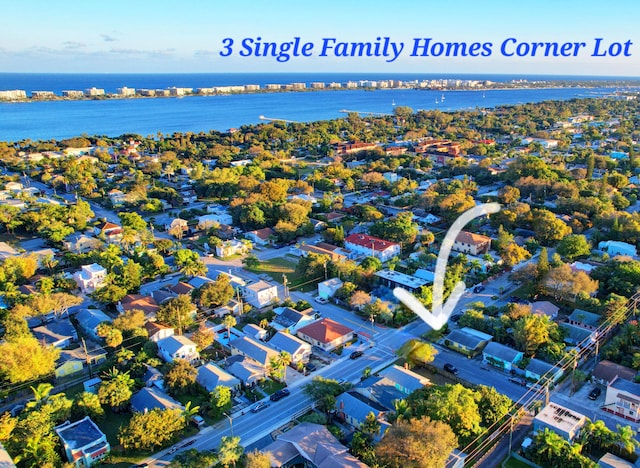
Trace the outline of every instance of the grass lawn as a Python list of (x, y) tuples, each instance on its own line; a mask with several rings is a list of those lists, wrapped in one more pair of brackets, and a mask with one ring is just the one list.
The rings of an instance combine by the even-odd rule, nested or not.
[(511, 457), (505, 461), (502, 465), (505, 468), (528, 468), (531, 466), (523, 462), (512, 457)]
[(259, 265), (254, 268), (248, 269), (251, 271), (258, 274), (267, 274), (274, 280), (282, 284), (283, 280), (282, 274), (286, 274), (288, 280), (291, 285), (302, 282), (302, 278), (295, 273), (296, 263), (286, 259), (278, 257), (267, 260), (261, 261)]
[(273, 380), (269, 379), (268, 379), (261, 383), (260, 382), (260, 386), (263, 391), (270, 395), (279, 390), (285, 387), (285, 383), (277, 382)]

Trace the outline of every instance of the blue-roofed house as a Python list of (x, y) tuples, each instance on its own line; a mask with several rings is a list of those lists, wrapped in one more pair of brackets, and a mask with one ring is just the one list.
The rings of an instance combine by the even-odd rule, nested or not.
[(254, 361), (266, 369), (270, 366), (270, 360), (278, 355), (278, 352), (263, 343), (257, 341), (246, 336), (245, 336), (229, 341), (229, 346), (233, 355), (241, 355)]
[(78, 467), (90, 466), (96, 464), (108, 455), (110, 450), (110, 446), (106, 436), (88, 416), (73, 423), (67, 421), (61, 425), (55, 427), (55, 431), (59, 437), (65, 452), (68, 461)]
[(148, 364), (145, 364), (146, 370), (142, 377), (142, 381), (143, 381), (146, 387), (155, 387), (164, 392), (164, 375), (157, 369), (153, 367)]
[(558, 381), (563, 374), (563, 370), (560, 366), (556, 367), (552, 364), (547, 363), (538, 359), (532, 358), (525, 369), (525, 377), (536, 381), (547, 375), (545, 381), (554, 383)]
[(393, 365), (379, 372), (379, 375), (393, 382), (395, 388), (407, 396), (417, 390), (422, 388), (427, 385), (430, 385), (430, 380), (406, 368), (397, 365)]
[(269, 346), (279, 352), (288, 352), (291, 356), (291, 363), (295, 365), (300, 362), (307, 364), (311, 355), (311, 345), (308, 343), (293, 335), (279, 331), (268, 342)]
[(158, 354), (167, 362), (172, 362), (176, 359), (182, 359), (190, 362), (199, 359), (199, 353), (197, 352), (195, 343), (185, 336), (179, 335), (175, 335), (162, 339), (157, 342), (158, 348)]
[(509, 371), (514, 368), (517, 364), (524, 356), (523, 352), (516, 350), (504, 345), (494, 342), (489, 342), (483, 350), (483, 361), (489, 364), (507, 371)]
[(76, 314), (76, 319), (81, 328), (95, 339), (100, 339), (97, 334), (97, 329), (98, 325), (105, 322), (110, 323), (112, 322), (111, 318), (103, 312), (97, 309), (85, 309)]
[(395, 411), (394, 402), (397, 400), (402, 400), (406, 398), (413, 392), (430, 384), (430, 380), (400, 366), (395, 365), (385, 369), (378, 374), (371, 376), (355, 386), (352, 390), (377, 403), (389, 411)]
[(596, 330), (600, 321), (602, 317), (600, 315), (579, 309), (575, 309), (567, 319), (567, 323), (571, 325), (580, 327), (590, 331)]
[(612, 257), (617, 256), (629, 256), (633, 257), (637, 256), (637, 251), (636, 246), (625, 242), (619, 241), (614, 241), (611, 240), (607, 241), (603, 241), (599, 242), (598, 247), (601, 250), (607, 253)]
[(421, 279), (428, 281), (429, 283), (433, 283), (434, 282), (435, 274), (434, 272), (424, 269), (417, 269), (413, 275), (414, 276)]
[(157, 388), (149, 387), (144, 387), (133, 395), (130, 402), (131, 409), (136, 412), (144, 413), (157, 408), (161, 410), (170, 409), (183, 409), (184, 407), (178, 402)]
[(60, 349), (68, 347), (73, 342), (78, 340), (77, 331), (69, 319), (61, 319), (35, 328), (33, 330), (34, 337), (47, 346), (53, 346)]
[(226, 361), (227, 366), (226, 369), (229, 373), (238, 378), (244, 386), (249, 387), (256, 385), (260, 381), (266, 378), (267, 374), (265, 367), (252, 360), (240, 355), (230, 356)]
[(274, 308), (273, 310), (276, 314), (271, 322), (271, 326), (277, 330), (288, 330), (291, 334), (295, 334), (297, 330), (307, 325), (316, 320), (315, 316), (312, 314), (307, 314), (288, 307)]
[(209, 392), (211, 392), (218, 386), (224, 386), (230, 388), (233, 394), (239, 391), (241, 384), (240, 380), (213, 363), (208, 363), (198, 368), (198, 373), (196, 379), (197, 382)]
[(365, 421), (369, 413), (373, 413), (378, 420), (382, 420), (389, 410), (376, 402), (353, 390), (350, 390), (341, 394), (336, 397), (336, 415), (354, 428), (359, 428)]

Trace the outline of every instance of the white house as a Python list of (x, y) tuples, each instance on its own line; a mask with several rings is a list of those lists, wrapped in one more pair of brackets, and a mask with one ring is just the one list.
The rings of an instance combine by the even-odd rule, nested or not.
[(275, 231), (271, 228), (265, 228), (256, 230), (245, 233), (245, 237), (253, 242), (254, 244), (262, 246), (268, 245), (271, 241), (271, 240), (275, 235)]
[(216, 256), (222, 258), (230, 256), (237, 254), (243, 254), (247, 252), (250, 247), (246, 244), (239, 240), (233, 239), (234, 240), (223, 241), (221, 245), (216, 246), (215, 249)]
[(318, 284), (318, 296), (325, 299), (329, 299), (334, 296), (337, 291), (342, 287), (344, 283), (340, 279), (336, 277), (337, 278), (331, 278)]
[(269, 340), (268, 344), (274, 349), (280, 352), (286, 352), (290, 354), (292, 364), (297, 364), (298, 362), (307, 363), (311, 355), (311, 345), (308, 343), (293, 335), (279, 331)]
[(483, 235), (471, 233), (466, 231), (461, 231), (458, 235), (451, 249), (458, 252), (474, 255), (477, 255), (487, 253), (491, 245), (491, 238)]
[(157, 342), (158, 348), (158, 354), (167, 362), (172, 362), (176, 359), (182, 359), (191, 362), (199, 358), (199, 354), (196, 349), (196, 345), (191, 340), (184, 336), (178, 335), (174, 335), (160, 340)]
[(627, 380), (617, 375), (607, 386), (605, 401), (603, 408), (607, 411), (628, 420), (636, 423), (640, 421), (640, 384)]
[(110, 453), (110, 446), (106, 436), (94, 422), (87, 415), (86, 417), (73, 423), (67, 421), (59, 426), (55, 426), (55, 431), (58, 435), (60, 439), (68, 461), (76, 466), (91, 466), (96, 464)]
[(198, 217), (198, 221), (197, 228), (200, 230), (205, 230), (220, 224), (232, 224), (233, 222), (232, 216), (228, 214), (206, 214)]
[(345, 240), (345, 248), (353, 251), (365, 256), (372, 256), (384, 262), (400, 254), (400, 244), (364, 234), (350, 234)]
[(277, 286), (262, 280), (243, 286), (244, 298), (248, 303), (257, 308), (262, 308), (273, 303), (278, 297)]
[(106, 285), (107, 270), (98, 264), (94, 263), (89, 265), (83, 265), (80, 270), (73, 275), (73, 279), (84, 294), (89, 294)]
[(346, 343), (353, 339), (354, 333), (352, 329), (328, 318), (324, 318), (298, 329), (296, 333), (300, 338), (314, 346), (320, 347), (325, 351), (331, 351), (337, 347)]

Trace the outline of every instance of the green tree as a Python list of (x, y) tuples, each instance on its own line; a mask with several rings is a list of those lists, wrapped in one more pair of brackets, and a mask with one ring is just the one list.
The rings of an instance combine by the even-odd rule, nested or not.
[(380, 432), (381, 425), (376, 416), (373, 412), (370, 412), (362, 423), (359, 428), (363, 433), (372, 438)]
[(37, 339), (31, 336), (19, 336), (11, 339), (11, 341), (6, 341), (0, 345), (0, 376), (11, 383), (19, 383), (34, 380), (40, 377), (52, 374), (54, 370), (56, 362), (60, 354), (60, 350), (53, 347), (45, 347), (41, 346)]
[(535, 233), (535, 238), (543, 245), (549, 245), (558, 241), (571, 234), (571, 228), (561, 220), (556, 218), (554, 214), (547, 210), (541, 209), (536, 209), (532, 211), (532, 226)]
[(215, 387), (213, 391), (210, 394), (210, 401), (211, 407), (212, 417), (218, 418), (231, 409), (233, 404), (232, 399), (231, 389), (226, 386), (220, 385)]
[(560, 240), (556, 252), (569, 261), (572, 261), (579, 257), (588, 256), (591, 251), (591, 246), (584, 235), (569, 235)]
[(177, 329), (180, 334), (182, 330), (191, 326), (194, 324), (194, 312), (196, 308), (192, 302), (190, 296), (185, 294), (181, 294), (161, 305), (156, 315), (157, 321)]
[(264, 453), (259, 451), (256, 449), (246, 454), (245, 463), (245, 468), (271, 468), (271, 462), (268, 453)]
[(509, 413), (509, 411), (513, 403), (506, 395), (500, 393), (493, 387), (482, 386), (477, 389), (478, 395), (478, 408), (482, 421), (482, 425), (485, 427), (490, 427), (496, 422), (500, 420)]
[(113, 322), (113, 327), (123, 332), (130, 332), (134, 330), (139, 329), (143, 327), (146, 320), (143, 310), (135, 309), (133, 310), (129, 310), (118, 316)]
[(199, 298), (200, 304), (204, 307), (218, 307), (227, 304), (234, 296), (233, 286), (231, 285), (229, 276), (225, 274), (220, 274), (215, 282), (209, 282), (202, 286), (199, 292)]
[(173, 439), (185, 426), (185, 422), (180, 409), (170, 409), (162, 410), (155, 408), (148, 412), (144, 413), (135, 413), (127, 425), (121, 427), (118, 433), (118, 440), (125, 450), (152, 450), (165, 444)]
[(320, 376), (318, 376), (313, 378), (312, 383), (306, 384), (303, 389), (304, 393), (309, 396), (311, 400), (316, 401), (316, 407), (320, 410), (328, 413), (332, 410), (336, 403), (335, 397), (344, 391), (343, 386), (336, 381), (331, 379), (326, 379)]
[(548, 272), (550, 268), (549, 263), (548, 252), (546, 246), (541, 248), (537, 264), (537, 277), (538, 281), (544, 278)]
[(546, 315), (528, 315), (522, 317), (515, 322), (513, 326), (513, 335), (517, 350), (523, 351), (526, 356), (530, 357), (534, 356), (539, 347), (551, 341), (552, 328), (553, 324)]
[(369, 231), (371, 235), (387, 240), (400, 243), (404, 246), (406, 246), (414, 242), (417, 236), (419, 230), (417, 224), (412, 221), (413, 217), (412, 213), (406, 212), (398, 214), (389, 221), (380, 221), (373, 224)]
[(113, 412), (117, 412), (121, 411), (125, 408), (132, 396), (132, 389), (134, 382), (128, 372), (120, 372), (116, 369), (112, 369), (107, 376), (109, 380), (103, 380), (98, 390), (98, 396), (101, 404), (109, 406)]
[(212, 329), (206, 327), (204, 320), (193, 334), (192, 333), (191, 340), (196, 344), (196, 348), (199, 352), (213, 344), (215, 339), (215, 334)]
[(169, 392), (173, 395), (178, 395), (193, 392), (198, 372), (192, 364), (183, 359), (175, 359), (169, 366), (164, 378), (164, 382)]
[(236, 437), (222, 436), (218, 451), (219, 462), (226, 468), (231, 466), (235, 467), (237, 462), (240, 460), (243, 454), (244, 450), (240, 443), (240, 438)]
[(230, 331), (237, 323), (237, 322), (236, 318), (232, 315), (229, 314), (224, 317), (223, 321), (223, 325), (224, 325), (227, 331), (227, 338), (230, 339)]
[(179, 249), (174, 254), (174, 260), (177, 267), (179, 268), (180, 272), (187, 276), (193, 276), (204, 275), (207, 271), (207, 267), (196, 252), (188, 249)]
[(244, 265), (249, 269), (255, 269), (260, 265), (260, 261), (259, 260), (254, 254), (250, 254), (243, 258), (242, 261), (243, 265)]
[(424, 366), (432, 362), (438, 353), (436, 349), (429, 343), (416, 339), (411, 339), (401, 346), (396, 352), (400, 356), (406, 360), (408, 364), (412, 367), (419, 365)]
[(447, 424), (439, 421), (433, 421), (426, 416), (409, 422), (403, 421), (398, 421), (387, 431), (379, 444), (375, 447), (375, 454), (383, 464), (392, 468), (419, 468), (444, 466), (447, 459), (452, 450), (458, 446), (458, 441), (454, 433)]
[(88, 415), (93, 421), (100, 421), (104, 416), (104, 410), (101, 405), (98, 395), (88, 392), (83, 392), (77, 395), (73, 403), (72, 413), (75, 418), (80, 419)]
[(104, 338), (106, 344), (110, 347), (116, 348), (122, 344), (123, 338), (122, 332), (120, 330), (105, 322), (97, 326), (97, 335)]

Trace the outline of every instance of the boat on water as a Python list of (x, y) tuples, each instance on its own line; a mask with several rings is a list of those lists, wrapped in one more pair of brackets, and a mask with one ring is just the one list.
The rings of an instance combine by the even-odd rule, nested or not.
[(444, 101), (445, 100), (445, 96), (443, 93), (441, 96), (441, 101)]
[(392, 106), (396, 106), (396, 104), (395, 100), (392, 100)]

